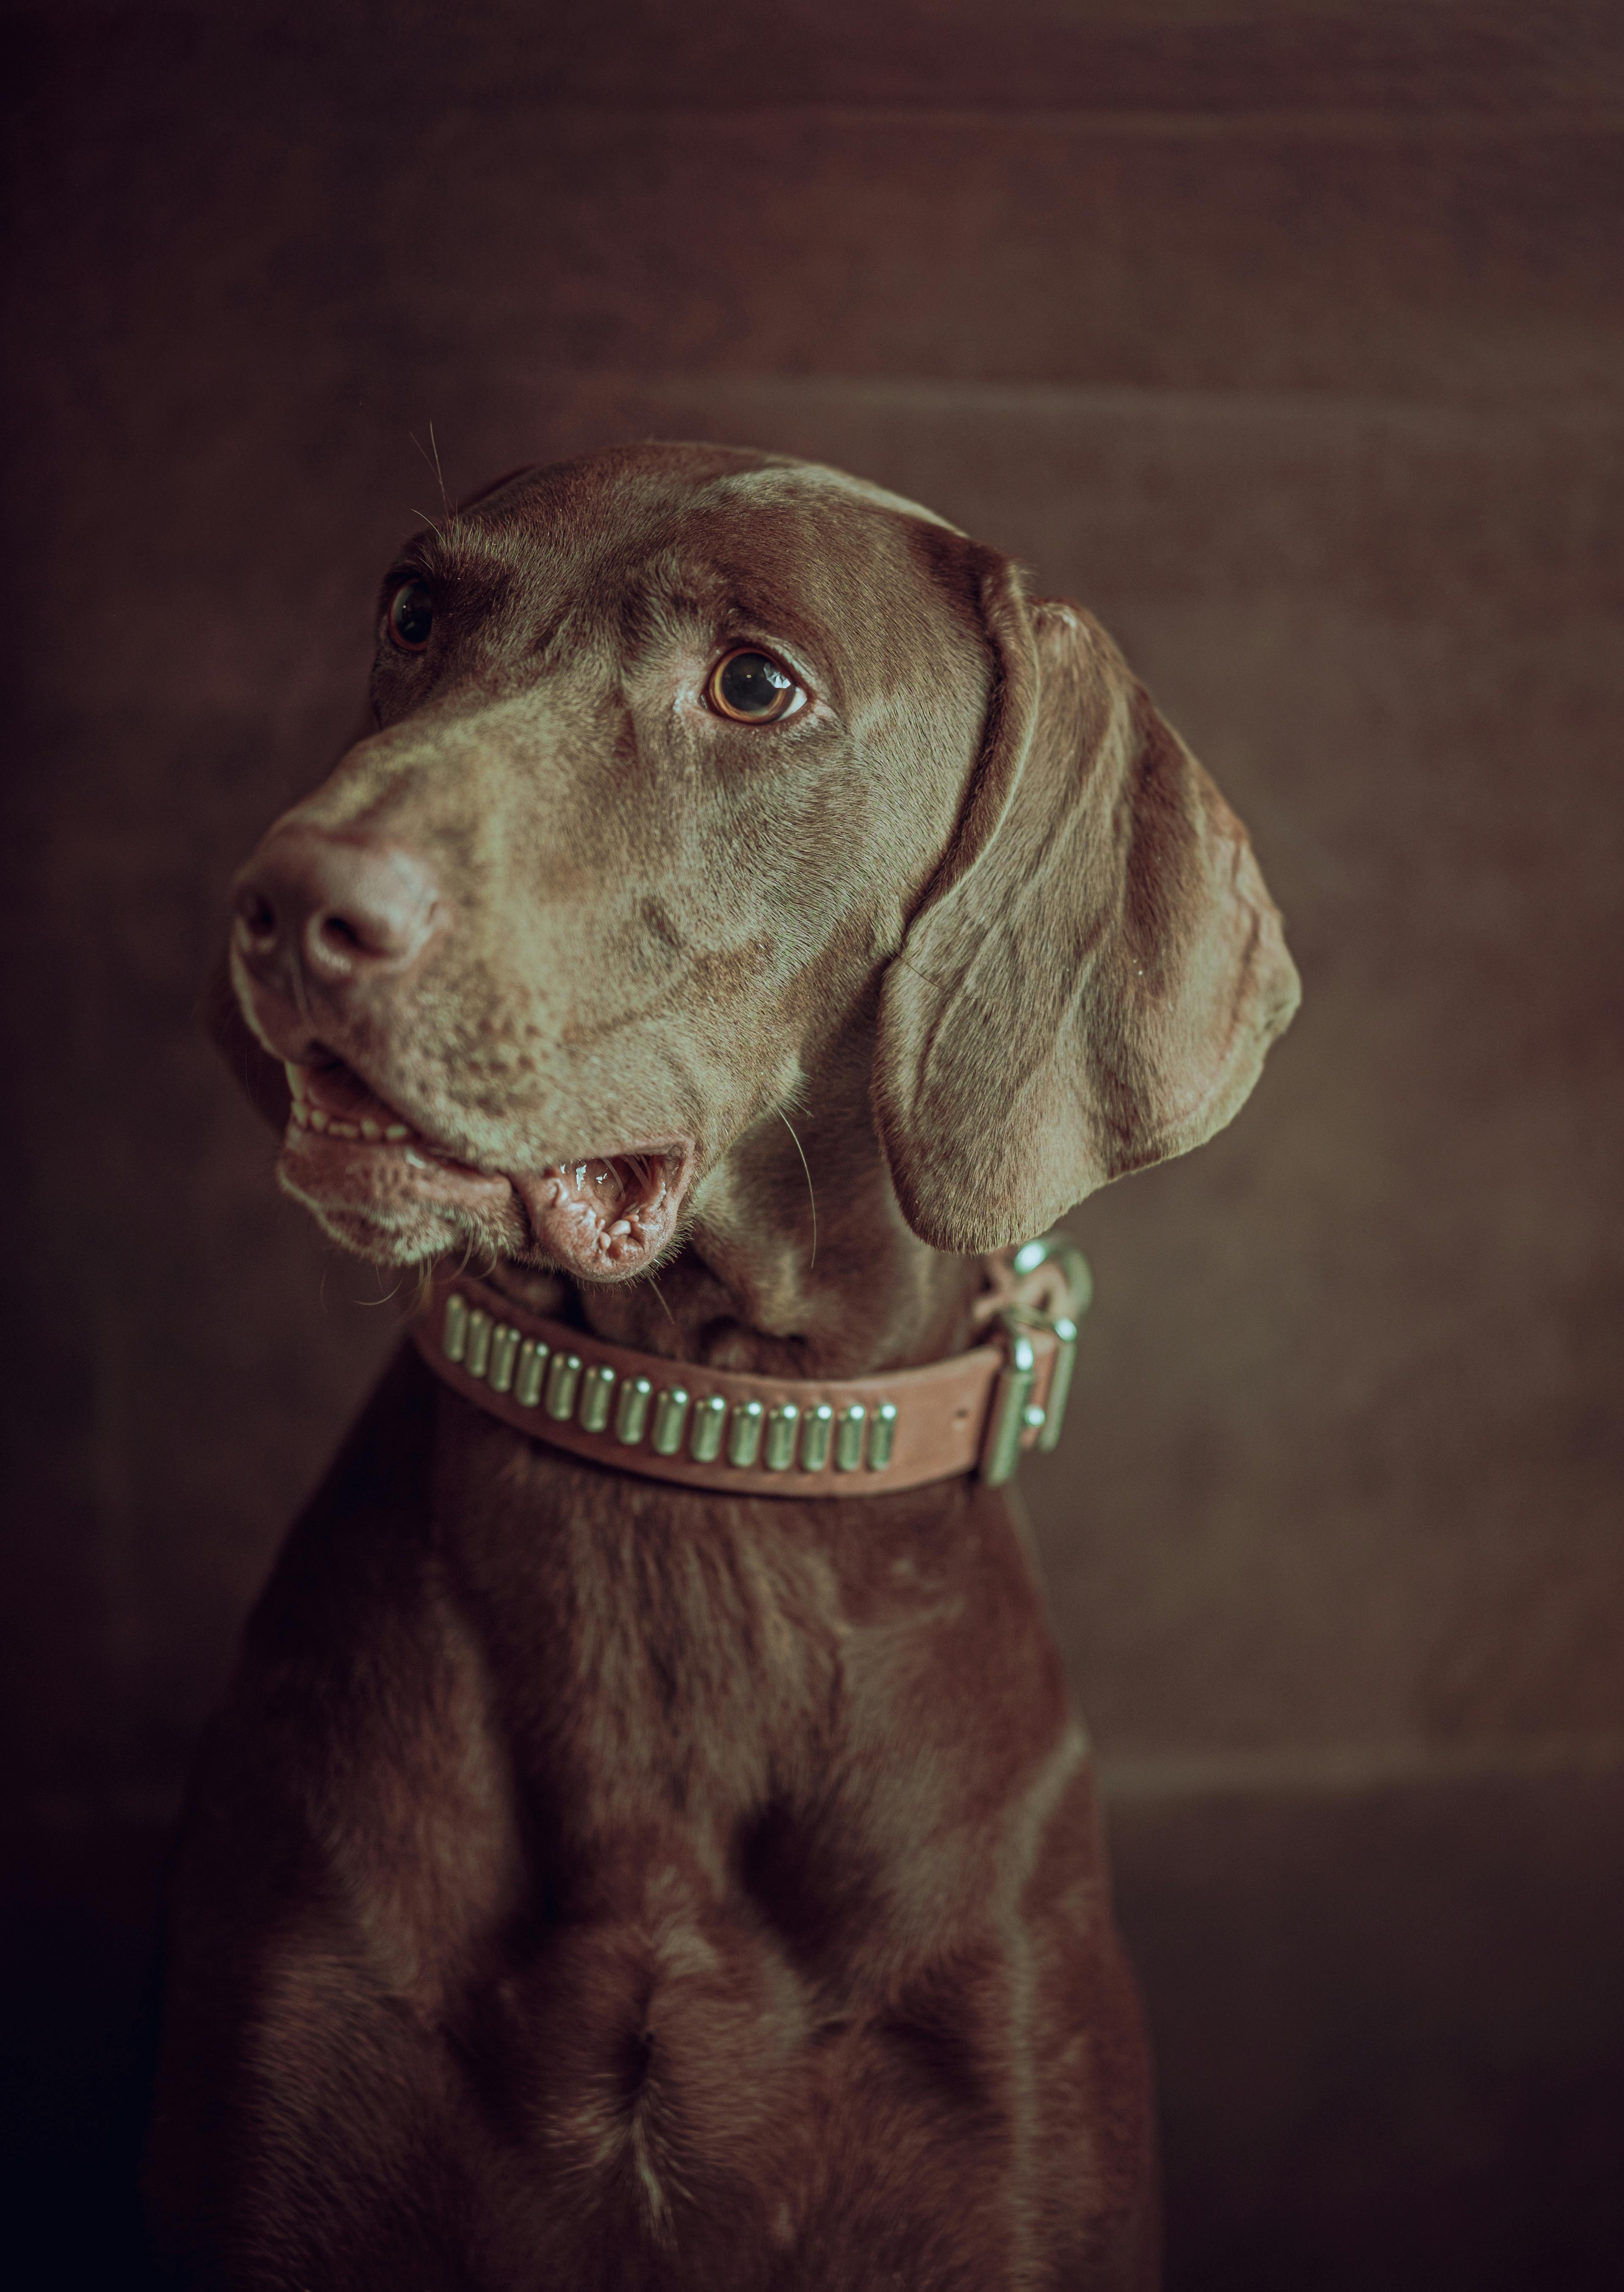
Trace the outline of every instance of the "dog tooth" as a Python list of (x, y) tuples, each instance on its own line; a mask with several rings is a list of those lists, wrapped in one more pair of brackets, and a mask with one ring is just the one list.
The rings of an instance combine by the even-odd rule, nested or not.
[(384, 1139), (390, 1141), (400, 1141), (408, 1137), (412, 1134), (408, 1125), (397, 1122), (386, 1126), (383, 1132)]
[(337, 1120), (330, 1120), (328, 1126), (329, 1134), (336, 1137), (351, 1140), (359, 1137), (360, 1134), (356, 1124)]
[(629, 1233), (631, 1230), (630, 1221), (623, 1218), (615, 1222), (609, 1230), (610, 1237), (618, 1237)]
[(284, 1061), (285, 1073), (295, 1103), (302, 1102), (306, 1095), (304, 1085), (305, 1069), (294, 1061)]
[(330, 1118), (325, 1109), (317, 1106), (311, 1108), (310, 1114), (310, 1126), (319, 1132), (326, 1131), (329, 1125)]
[(293, 1121), (299, 1126), (308, 1128), (311, 1118), (310, 1111), (303, 1101), (295, 1099), (293, 1102), (290, 1110)]
[(374, 1118), (363, 1118), (360, 1124), (360, 1135), (368, 1141), (376, 1142), (384, 1135), (382, 1127)]

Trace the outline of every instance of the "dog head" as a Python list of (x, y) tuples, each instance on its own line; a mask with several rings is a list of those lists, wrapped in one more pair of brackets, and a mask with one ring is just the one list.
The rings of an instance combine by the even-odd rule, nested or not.
[(239, 877), (230, 962), (234, 998), (263, 1054), (255, 1094), (287, 1118), (280, 1180), (346, 1246), (397, 1263), (474, 1247), (599, 1281), (643, 1272), (673, 1247), (695, 1184), (857, 1040), (872, 1061), (874, 1121), (908, 1223), (936, 1248), (973, 1252), (1027, 1237), (1111, 1177), (1194, 1146), (1237, 1111), (1297, 1002), (1297, 980), (1242, 829), (1086, 614), (1030, 600), (1016, 568), (917, 507), (837, 472), (768, 455), (704, 446), (642, 445), (514, 475), (408, 544), (381, 585), (371, 731), (268, 835)]

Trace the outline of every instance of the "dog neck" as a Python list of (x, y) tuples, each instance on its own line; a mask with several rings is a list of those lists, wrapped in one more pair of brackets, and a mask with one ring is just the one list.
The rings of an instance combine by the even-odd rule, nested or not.
[(940, 1360), (973, 1343), (973, 1308), (985, 1280), (981, 1259), (937, 1253), (911, 1232), (900, 1210), (869, 1108), (869, 1044), (860, 1035), (821, 1063), (791, 1112), (773, 1112), (755, 1124), (699, 1184), (683, 1247), (651, 1277), (617, 1286), (580, 1284), (504, 1263), (490, 1279), (493, 1286), (530, 1311), (574, 1320), (608, 1341), (665, 1358), (747, 1373), (797, 1378), (844, 1378)]

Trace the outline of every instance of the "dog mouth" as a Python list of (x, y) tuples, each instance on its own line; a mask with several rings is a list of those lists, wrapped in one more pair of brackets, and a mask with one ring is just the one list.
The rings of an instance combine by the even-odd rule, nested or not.
[(672, 1240), (692, 1166), (692, 1147), (680, 1140), (567, 1158), (531, 1169), (496, 1169), (460, 1158), (401, 1115), (342, 1061), (317, 1065), (284, 1061), (291, 1102), (281, 1167), (287, 1188), (317, 1212), (336, 1238), (375, 1252), (364, 1232), (368, 1206), (396, 1239), (390, 1256), (441, 1255), (459, 1229), (488, 1244), (499, 1236), (503, 1255), (541, 1261), (583, 1279), (615, 1279), (645, 1269)]

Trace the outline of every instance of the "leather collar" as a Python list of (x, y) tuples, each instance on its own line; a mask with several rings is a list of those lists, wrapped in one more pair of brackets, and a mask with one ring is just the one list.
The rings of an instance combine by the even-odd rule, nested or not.
[(1060, 1433), (1075, 1354), (1078, 1320), (1092, 1297), (1087, 1265), (1067, 1236), (1058, 1232), (985, 1260), (988, 1285), (977, 1311), (988, 1336), (971, 1351), (933, 1363), (854, 1380), (802, 1380), (749, 1376), (642, 1354), (521, 1308), (467, 1273), (437, 1276), (411, 1330), (423, 1359), (451, 1389), (515, 1429), (598, 1465), (670, 1483), (740, 1495), (807, 1498), (881, 1495), (972, 1473), (991, 1486), (1009, 1480), (1023, 1449), (1053, 1448)]

